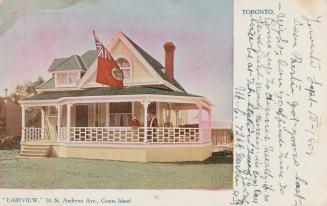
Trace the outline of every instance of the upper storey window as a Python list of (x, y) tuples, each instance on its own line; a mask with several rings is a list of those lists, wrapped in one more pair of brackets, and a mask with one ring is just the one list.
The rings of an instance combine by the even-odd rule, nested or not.
[(56, 80), (57, 84), (55, 84), (59, 87), (64, 87), (75, 86), (76, 84), (80, 78), (80, 72), (66, 72), (62, 73), (57, 73), (56, 76)]
[(118, 66), (119, 66), (123, 73), (124, 77), (124, 79), (128, 80), (131, 79), (131, 66), (128, 60), (124, 58), (118, 58), (117, 61)]

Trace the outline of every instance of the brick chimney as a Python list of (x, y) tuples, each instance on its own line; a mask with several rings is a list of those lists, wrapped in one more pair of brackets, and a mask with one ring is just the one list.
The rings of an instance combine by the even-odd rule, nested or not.
[(166, 75), (170, 81), (174, 80), (174, 53), (175, 47), (173, 43), (171, 42), (167, 42), (164, 44), (165, 52), (165, 71)]

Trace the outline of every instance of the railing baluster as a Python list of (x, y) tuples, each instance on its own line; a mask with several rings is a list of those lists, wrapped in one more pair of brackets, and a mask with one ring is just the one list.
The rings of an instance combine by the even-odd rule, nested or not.
[[(59, 142), (83, 142), (88, 143), (100, 142), (132, 144), (135, 143), (143, 143), (146, 141), (150, 144), (178, 144), (208, 142), (212, 141), (213, 144), (225, 144), (229, 143), (228, 135), (225, 135), (219, 139), (210, 137), (210, 129), (202, 129), (201, 134), (204, 136), (199, 136), (200, 133), (199, 128), (188, 128), (166, 127), (148, 127), (147, 134), (143, 127), (134, 128), (130, 127), (70, 127), (69, 131), (67, 127), (60, 127), (58, 137), (55, 139)], [(51, 140), (50, 136), (46, 138), (42, 138), (46, 130), (42, 128), (22, 128), (25, 135), (25, 141), (49, 141)]]

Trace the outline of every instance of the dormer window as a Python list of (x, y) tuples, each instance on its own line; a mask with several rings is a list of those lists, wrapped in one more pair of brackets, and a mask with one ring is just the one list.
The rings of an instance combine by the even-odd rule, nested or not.
[(79, 71), (70, 71), (68, 72), (64, 72), (56, 73), (56, 86), (59, 87), (69, 87), (76, 86), (77, 83), (81, 76), (81, 72)]
[(129, 80), (131, 79), (131, 65), (127, 59), (125, 58), (121, 58), (123, 57), (119, 58), (116, 61), (118, 65), (122, 71), (124, 76), (124, 79)]

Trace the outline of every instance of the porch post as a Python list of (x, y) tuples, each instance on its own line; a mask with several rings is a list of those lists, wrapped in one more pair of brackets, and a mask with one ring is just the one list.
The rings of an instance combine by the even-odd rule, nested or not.
[(22, 107), (22, 134), (21, 141), (24, 141), (25, 139), (25, 113), (26, 107), (22, 105), (21, 109)]
[(209, 128), (208, 136), (209, 134), (208, 139), (211, 143), (212, 139), (211, 133), (212, 121), (212, 112), (210, 107), (208, 110), (208, 126), (209, 127), (208, 130)]
[(61, 116), (61, 105), (57, 105), (56, 108), (57, 106), (57, 141), (59, 138), (61, 124), (61, 118), (60, 120)]
[(133, 101), (132, 104), (132, 119), (135, 114), (135, 106), (134, 108), (135, 105)]
[(144, 138), (145, 138), (144, 142), (148, 141), (147, 140), (147, 117), (148, 113), (147, 110), (150, 103), (151, 102), (145, 101), (142, 102), (144, 109)]
[(168, 122), (170, 126), (172, 126), (171, 123), (171, 106), (172, 108), (171, 103), (168, 104), (169, 109), (168, 118), (169, 122)]
[(45, 127), (45, 115), (44, 108), (41, 108), (41, 139), (44, 139)]
[(212, 122), (212, 112), (210, 107), (208, 110), (208, 126), (211, 130)]
[(158, 123), (158, 127), (160, 124), (160, 102), (156, 102), (156, 116)]
[(106, 118), (105, 123), (106, 127), (109, 127), (110, 123), (110, 104), (108, 101), (106, 104), (106, 109), (105, 107), (106, 113)]
[(67, 132), (67, 140), (70, 141), (70, 135), (71, 119), (71, 108), (72, 104), (71, 103), (67, 103), (67, 126), (66, 130), (67, 128), (66, 134)]
[(202, 105), (198, 105), (198, 109), (199, 113), (198, 117), (199, 121), (199, 136), (200, 142), (203, 142), (204, 138), (203, 140), (203, 132), (202, 117)]

